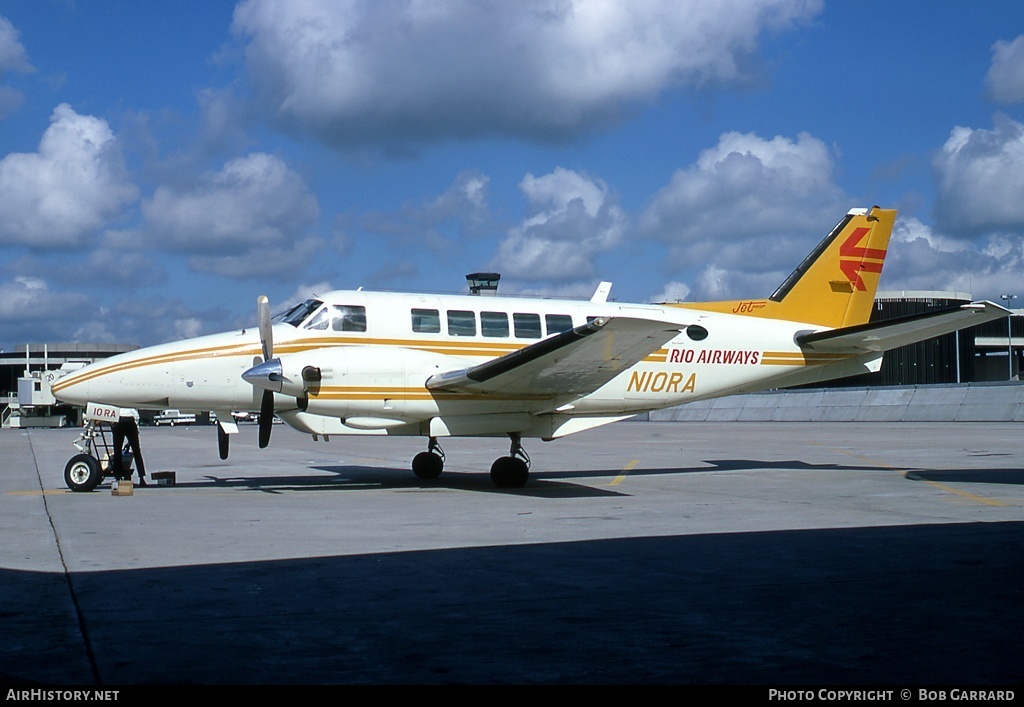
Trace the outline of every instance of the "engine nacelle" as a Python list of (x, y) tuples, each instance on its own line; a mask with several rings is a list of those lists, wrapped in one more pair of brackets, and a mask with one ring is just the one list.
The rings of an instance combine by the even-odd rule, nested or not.
[(399, 347), (349, 345), (286, 354), (253, 367), (242, 376), (254, 386), (297, 398), (300, 409), (312, 414), (351, 419), (357, 422), (362, 419), (374, 419), (411, 422), (427, 419), (436, 413), (436, 405), (424, 382), (431, 376), (456, 366), (471, 365), (469, 360), (462, 361), (437, 353)]

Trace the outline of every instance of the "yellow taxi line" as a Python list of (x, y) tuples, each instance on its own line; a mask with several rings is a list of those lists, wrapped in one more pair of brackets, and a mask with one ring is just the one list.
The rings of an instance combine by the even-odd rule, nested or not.
[(614, 486), (619, 485), (623, 481), (624, 481), (629, 472), (638, 465), (639, 461), (640, 460), (634, 459), (627, 463), (620, 474), (615, 477), (609, 485)]
[(923, 482), (933, 487), (975, 502), (994, 507), (1004, 507), (1009, 504), (999, 501), (958, 489), (943, 483), (921, 478), (911, 470), (899, 468), (846, 450), (833, 448), (838, 451), (870, 464), (892, 470), (909, 480)]

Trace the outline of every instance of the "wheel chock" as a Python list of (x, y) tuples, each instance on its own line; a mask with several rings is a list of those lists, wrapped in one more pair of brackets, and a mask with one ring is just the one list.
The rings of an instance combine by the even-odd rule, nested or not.
[(154, 483), (159, 486), (174, 486), (176, 482), (176, 472), (171, 471), (152, 472), (151, 477)]

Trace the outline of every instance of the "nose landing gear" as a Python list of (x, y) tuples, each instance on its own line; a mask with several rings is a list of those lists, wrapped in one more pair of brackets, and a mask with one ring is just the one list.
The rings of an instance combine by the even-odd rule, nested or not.
[[(127, 449), (121, 449), (117, 441), (109, 442), (103, 428), (104, 423), (96, 420), (89, 420), (78, 439), (73, 444), (80, 451), (67, 462), (64, 472), (65, 483), (70, 490), (77, 492), (89, 492), (95, 489), (105, 477), (115, 476), (130, 479), (133, 472), (132, 464), (134, 459), (133, 453)], [(114, 459), (114, 455), (120, 455), (120, 466)]]

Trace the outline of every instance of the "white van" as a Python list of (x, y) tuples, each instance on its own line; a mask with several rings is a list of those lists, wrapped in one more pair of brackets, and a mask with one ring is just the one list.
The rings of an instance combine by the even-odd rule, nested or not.
[(197, 421), (195, 414), (187, 413), (181, 413), (179, 410), (169, 409), (161, 412), (154, 417), (152, 421), (156, 426), (167, 425), (173, 426), (183, 424), (193, 424)]

